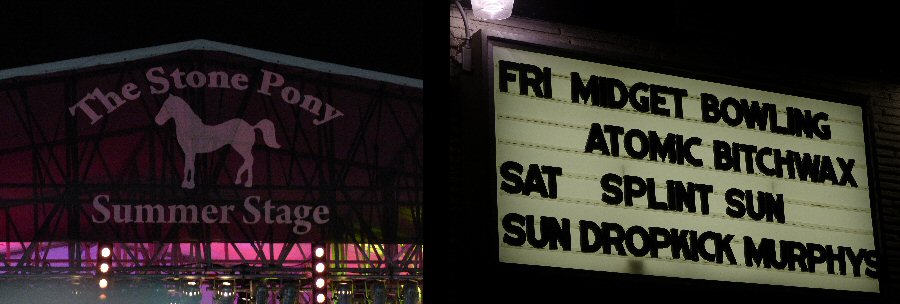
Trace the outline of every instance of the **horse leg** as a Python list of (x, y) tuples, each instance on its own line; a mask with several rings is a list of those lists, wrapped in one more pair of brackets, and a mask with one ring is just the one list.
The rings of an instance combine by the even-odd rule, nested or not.
[(253, 155), (248, 153), (247, 158), (245, 158), (245, 163), (247, 174), (247, 179), (245, 185), (246, 188), (252, 187), (253, 177), (253, 172), (252, 168), (254, 159), (253, 160)]
[(236, 177), (235, 184), (241, 184), (241, 175), (245, 172), (247, 172), (247, 178), (245, 182), (245, 187), (252, 187), (252, 181), (253, 177), (252, 172), (253, 158), (251, 150), (251, 146), (243, 146), (245, 145), (237, 146), (232, 147), (244, 158), (244, 162), (237, 172)]
[(182, 183), (182, 187), (188, 189), (193, 189), (195, 185), (194, 182), (194, 162), (195, 154), (186, 152), (185, 155), (184, 178)]
[(245, 164), (242, 164), (239, 168), (236, 174), (235, 184), (237, 185), (241, 184), (241, 176), (246, 169), (245, 166)]
[(240, 186), (241, 182), (241, 177), (245, 171), (247, 174), (247, 178), (245, 183), (245, 187), (252, 187), (252, 160), (245, 159), (244, 163), (242, 165), (239, 169), (236, 176), (235, 184)]

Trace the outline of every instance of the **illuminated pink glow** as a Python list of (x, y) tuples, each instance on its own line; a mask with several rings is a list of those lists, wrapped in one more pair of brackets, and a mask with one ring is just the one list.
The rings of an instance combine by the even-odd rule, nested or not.
[[(257, 252), (252, 243), (224, 243), (216, 242), (209, 245), (211, 262), (226, 267), (245, 263), (241, 256), (247, 261), (247, 266), (254, 267), (266, 266), (273, 260), (279, 259), (288, 245), (284, 243), (262, 243), (257, 246), (261, 252)], [(385, 257), (386, 247), (394, 246), (394, 253), (406, 252), (412, 244), (386, 245), (354, 244), (341, 244), (343, 259), (339, 261), (339, 268), (347, 270), (358, 269), (387, 268), (388, 264)], [(112, 250), (113, 262), (112, 268), (125, 267), (138, 267), (146, 265), (135, 265), (131, 255), (140, 262), (153, 259), (157, 255), (155, 243), (117, 243)], [(42, 242), (36, 244), (29, 262), (51, 267), (69, 267), (69, 243), (57, 242)], [(164, 253), (158, 253), (168, 258), (177, 258), (182, 263), (196, 261), (201, 254), (201, 246), (189, 243), (167, 243), (162, 246)], [(284, 265), (290, 267), (313, 267), (310, 263), (313, 253), (313, 249), (310, 243), (292, 244), (285, 256)], [(18, 261), (31, 243), (0, 243), (0, 261)], [(89, 269), (95, 267), (97, 252), (97, 244), (81, 243), (80, 250), (81, 258), (84, 267)], [(410, 260), (406, 267), (420, 267), (422, 247), (418, 247), (418, 257)], [(264, 261), (258, 258), (258, 254), (262, 254)], [(395, 261), (401, 257), (395, 256)], [(126, 246), (130, 253), (126, 252)]]

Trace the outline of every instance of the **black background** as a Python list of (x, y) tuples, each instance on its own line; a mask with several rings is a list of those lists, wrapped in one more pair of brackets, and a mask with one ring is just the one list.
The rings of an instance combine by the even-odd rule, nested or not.
[(418, 0), (404, 3), (389, 1), (294, 1), (283, 3), (160, 3), (148, 2), (70, 3), (4, 4), (0, 9), (0, 69), (23, 66), (197, 39), (205, 39), (257, 49), (420, 79), (423, 75), (423, 5)]
[[(453, 105), (447, 97), (448, 53), (447, 49), (448, 1), (295, 1), (285, 4), (254, 3), (234, 4), (209, 2), (180, 4), (151, 2), (75, 4), (71, 3), (3, 4), (0, 8), (0, 69), (10, 68), (196, 39), (205, 39), (424, 80), (428, 135), (426, 141), (426, 247), (433, 248), (425, 258), (426, 298), (431, 303), (483, 303), (481, 296), (512, 301), (558, 303), (584, 298), (591, 302), (631, 302), (646, 299), (663, 299), (674, 302), (697, 300), (703, 302), (740, 298), (752, 300), (755, 290), (747, 286), (718, 291), (702, 282), (672, 286), (670, 281), (625, 280), (620, 284), (621, 276), (599, 281), (588, 273), (535, 272), (528, 269), (505, 269), (503, 273), (458, 259), (458, 252), (496, 249), (446, 245), (448, 240), (461, 240), (452, 244), (465, 243), (465, 237), (446, 233), (448, 225), (466, 225), (468, 223), (444, 221), (447, 201), (447, 133), (445, 112)], [(577, 1), (517, 0), (513, 15), (576, 25), (690, 46), (720, 46), (733, 50), (734, 57), (784, 68), (893, 81), (900, 79), (900, 56), (895, 42), (900, 38), (894, 9), (857, 1), (813, 6), (785, 6), (784, 2), (721, 1), (712, 3), (677, 1), (651, 3), (632, 1)], [(780, 294), (797, 301), (817, 293), (813, 290)], [(530, 284), (500, 289), (511, 276)], [(613, 299), (608, 294), (634, 294), (630, 299)], [(582, 274), (593, 279), (582, 281)]]
[[(518, 0), (513, 11), (514, 16), (589, 27), (605, 33), (619, 33), (656, 42), (660, 45), (685, 50), (709, 50), (718, 56), (727, 57), (732, 66), (762, 67), (755, 71), (795, 71), (802, 75), (820, 75), (825, 78), (852, 79), (859, 78), (877, 81), (897, 82), (900, 78), (900, 62), (894, 37), (898, 35), (891, 9), (862, 2), (807, 6), (791, 6), (785, 3), (727, 1), (714, 4), (682, 1), (653, 2), (623, 1), (601, 1), (591, 2)], [(493, 201), (494, 192), (486, 191), (472, 196), (456, 192), (479, 192), (481, 183), (493, 187), (491, 172), (472, 171), (467, 165), (478, 160), (478, 150), (490, 154), (489, 148), (465, 145), (466, 139), (479, 130), (464, 129), (459, 137), (461, 143), (458, 148), (451, 142), (451, 168), (450, 195), (462, 198), (448, 203), (454, 211), (444, 214), (452, 219), (444, 222), (444, 217), (426, 219), (429, 224), (461, 233), (440, 240), (431, 252), (451, 251), (435, 268), (451, 275), (450, 286), (438, 286), (455, 302), (474, 299), (473, 303), (644, 303), (653, 302), (678, 303), (881, 303), (880, 295), (805, 288), (640, 276), (496, 263), (496, 247), (478, 235), (491, 228), (479, 226), (481, 222), (496, 220), (479, 211), (497, 204)], [(724, 66), (720, 71), (727, 75), (737, 75), (747, 71), (729, 70)], [(448, 97), (446, 104), (460, 102), (460, 98)], [(466, 292), (484, 292), (479, 296), (465, 297)], [(753, 75), (772, 80), (780, 75)], [(426, 242), (433, 240), (431, 230), (427, 230)], [(445, 241), (452, 245), (438, 249)], [(439, 49), (446, 50), (445, 39)], [(464, 168), (457, 173), (455, 165)], [(672, 50), (657, 50), (662, 54)], [(466, 228), (475, 225), (482, 229)]]
[(796, 69), (840, 74), (844, 76), (863, 77), (897, 80), (900, 69), (899, 25), (896, 16), (896, 10), (888, 5), (864, 1), (800, 4), (793, 4), (787, 1), (634, 1), (603, 1), (591, 7), (583, 1), (550, 1), (520, 0), (515, 2), (513, 14), (517, 16), (576, 25), (688, 46), (729, 49), (733, 56), (757, 63)]

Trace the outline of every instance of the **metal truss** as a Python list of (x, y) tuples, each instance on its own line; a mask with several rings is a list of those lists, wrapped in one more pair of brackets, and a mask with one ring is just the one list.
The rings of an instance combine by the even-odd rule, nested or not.
[[(238, 69), (258, 78), (261, 67), (284, 74), (287, 78), (313, 88), (313, 94), (327, 98), (345, 95), (364, 96), (360, 107), (348, 107), (347, 123), (358, 127), (349, 133), (329, 123), (314, 129), (301, 127), (298, 118), (306, 114), (299, 107), (289, 112), (277, 111), (271, 104), (281, 102), (258, 94), (253, 84), (239, 98), (226, 101), (238, 104), (236, 113), (209, 112), (205, 120), (220, 121), (249, 114), (266, 117), (276, 124), (284, 150), (255, 146), (257, 165), (266, 168), (252, 189), (276, 200), (321, 202), (342, 211), (322, 237), (329, 239), (329, 277), (336, 281), (386, 280), (390, 282), (422, 281), (423, 130), (421, 90), (323, 73), (310, 73), (215, 52), (191, 51), (175, 57), (151, 58), (107, 68), (0, 82), (0, 105), (4, 110), (0, 126), (6, 134), (0, 136), (0, 165), (7, 174), (0, 176), (0, 278), (76, 276), (94, 276), (97, 240), (116, 240), (113, 263), (114, 276), (273, 279), (299, 280), (301, 291), (308, 287), (311, 267), (309, 240), (297, 236), (279, 237), (272, 231), (237, 230), (212, 225), (199, 232), (180, 224), (163, 229), (147, 224), (130, 224), (131, 233), (120, 226), (90, 223), (88, 209), (92, 194), (101, 191), (124, 202), (214, 201), (225, 204), (239, 202), (247, 189), (220, 181), (232, 180), (237, 167), (230, 163), (228, 148), (200, 156), (196, 159), (197, 188), (189, 192), (178, 187), (182, 178), (180, 151), (174, 136), (162, 135), (157, 125), (114, 125), (109, 118), (98, 122), (96, 131), (86, 133), (79, 128), (79, 118), (69, 115), (68, 107), (83, 96), (78, 94), (92, 87), (90, 79), (100, 77), (116, 79), (110, 90), (141, 80), (147, 68), (163, 65), (185, 67), (199, 70), (219, 68)], [(224, 102), (228, 92), (213, 89), (193, 90), (182, 91), (196, 109), (208, 109)], [(145, 93), (128, 104), (135, 119), (152, 121), (163, 97)], [(177, 242), (187, 233), (194, 241)]]
[[(192, 192), (179, 189), (181, 156), (175, 138), (154, 124), (117, 127), (104, 120), (90, 134), (81, 134), (76, 116), (68, 115), (68, 104), (80, 97), (76, 92), (91, 86), (70, 75), (32, 82), (0, 83), (0, 102), (11, 119), (2, 123), (14, 137), (0, 142), (0, 153), (5, 171), (21, 173), (0, 180), (0, 219), (5, 222), (0, 239), (23, 239), (27, 233), (35, 240), (82, 240), (115, 235), (102, 225), (78, 227), (87, 216), (83, 207), (89, 203), (90, 195), (99, 191), (118, 197), (123, 202), (154, 202), (199, 199), (224, 203), (240, 201), (243, 188), (229, 183), (236, 168), (227, 161), (230, 152), (227, 148), (208, 154), (198, 154), (197, 169), (201, 184)], [(339, 219), (338, 228), (353, 227), (331, 233), (333, 237), (351, 242), (392, 243), (421, 240), (422, 170), (422, 124), (421, 91), (380, 83), (365, 87), (329, 74), (291, 76), (291, 70), (281, 72), (312, 87), (315, 94), (328, 98), (340, 92), (361, 94), (361, 107), (347, 109), (358, 113), (348, 115), (348, 123), (358, 126), (348, 133), (329, 124), (313, 128), (301, 128), (298, 118), (304, 111), (296, 107), (292, 113), (277, 112), (271, 104), (281, 102), (257, 93), (252, 85), (237, 101), (237, 113), (208, 110), (206, 120), (220, 121), (251, 112), (271, 119), (278, 127), (285, 149), (254, 148), (258, 166), (265, 166), (265, 178), (253, 188), (274, 199), (322, 202), (350, 210), (347, 217)], [(198, 51), (173, 62), (171, 58), (164, 63), (203, 70), (210, 65), (221, 68), (229, 60)], [(147, 60), (116, 69), (114, 89), (128, 82), (141, 82), (141, 71), (163, 62)], [(162, 97), (144, 93), (138, 100), (130, 101), (136, 120), (152, 121)], [(213, 102), (223, 103), (224, 89), (184, 90), (196, 109), (212, 107)], [(279, 68), (257, 63), (244, 68), (249, 71)], [(86, 73), (80, 77), (112, 77), (101, 70)], [(397, 221), (409, 222), (411, 229), (398, 230)], [(28, 217), (30, 227), (23, 227), (17, 219)], [(223, 242), (249, 236), (232, 234)], [(47, 97), (40, 91), (53, 91), (59, 93)], [(50, 98), (57, 99), (50, 105), (39, 104)], [(252, 239), (246, 241), (285, 241)]]
[[(276, 297), (286, 288), (294, 288), (301, 303), (313, 303), (312, 256), (311, 243), (118, 243), (113, 245), (112, 256), (113, 283), (133, 290), (136, 278), (148, 285), (177, 291), (161, 296), (179, 303), (192, 303), (187, 293), (190, 287), (183, 282), (194, 281), (212, 290), (220, 289), (223, 281), (235, 282), (231, 290), (251, 298), (258, 296), (257, 289), (266, 285), (270, 297)], [(372, 297), (371, 284), (381, 282), (385, 288), (387, 303), (396, 303), (404, 297), (403, 285), (412, 284), (417, 288), (416, 297), (421, 295), (423, 286), (422, 244), (329, 244), (326, 259), (328, 266), (326, 277), (333, 287), (343, 283), (351, 286), (349, 298), (365, 299)], [(43, 242), (33, 244), (4, 242), (0, 248), (0, 290), (50, 285), (40, 281), (49, 279), (53, 282), (70, 282), (52, 286), (73, 292), (75, 297), (101, 293), (94, 284), (97, 260), (97, 243)], [(14, 287), (9, 282), (32, 282)], [(27, 253), (28, 248), (37, 248)]]
[[(311, 258), (311, 245), (307, 243), (118, 243), (113, 246), (113, 268), (115, 275), (124, 275), (170, 277), (220, 277), (304, 279), (312, 272)], [(413, 280), (422, 278), (422, 244), (329, 244), (328, 265), (329, 275), (336, 280), (371, 279)], [(96, 273), (97, 243), (52, 242), (18, 243), (6, 242), (0, 250), (0, 276), (56, 276), (60, 275), (91, 276)]]

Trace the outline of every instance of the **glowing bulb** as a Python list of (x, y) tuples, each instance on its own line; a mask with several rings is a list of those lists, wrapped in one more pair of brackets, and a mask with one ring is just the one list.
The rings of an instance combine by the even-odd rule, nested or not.
[(190, 281), (186, 284), (191, 285), (192, 285), (192, 286), (197, 284), (196, 282)]
[(318, 278), (315, 283), (316, 287), (319, 288), (323, 288), (325, 284), (325, 283), (324, 279), (320, 278)]
[(318, 263), (317, 263), (315, 267), (316, 272), (320, 273), (324, 271), (325, 267), (324, 263), (320, 263), (322, 262)]
[(315, 250), (315, 256), (318, 257), (322, 257), (324, 254), (324, 248), (320, 247), (317, 247)]
[(100, 265), (100, 269), (101, 273), (107, 273), (109, 269), (109, 265), (107, 263), (103, 263)]
[(105, 258), (109, 257), (111, 254), (111, 252), (109, 248), (107, 247), (103, 247), (101, 251), (101, 256)]
[(318, 294), (316, 297), (317, 304), (318, 303), (324, 303), (325, 301), (325, 295), (323, 294)]
[(472, 0), (471, 2), (474, 16), (479, 19), (486, 20), (502, 20), (511, 16), (514, 0)]
[(496, 13), (502, 10), (503, 8), (502, 4), (498, 2), (494, 1), (496, 2), (488, 2), (483, 9), (488, 12), (491, 13)]
[(104, 289), (108, 286), (108, 282), (107, 279), (103, 278), (104, 279), (100, 279), (99, 283), (99, 287), (102, 289)]
[(105, 300), (107, 297), (108, 296), (104, 293), (102, 293), (99, 295), (99, 299), (101, 300)]
[(231, 286), (231, 283), (227, 281), (224, 281), (222, 284), (225, 286)]

